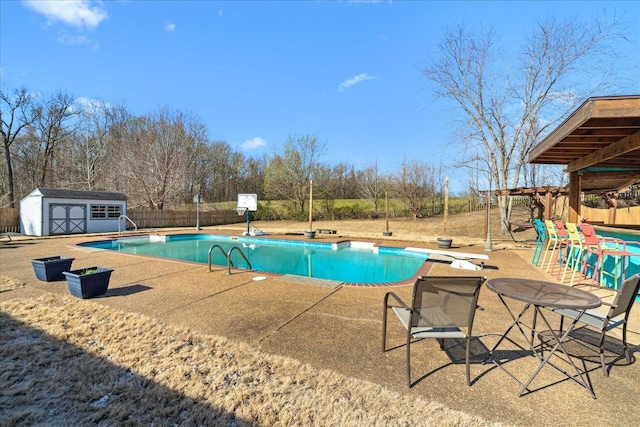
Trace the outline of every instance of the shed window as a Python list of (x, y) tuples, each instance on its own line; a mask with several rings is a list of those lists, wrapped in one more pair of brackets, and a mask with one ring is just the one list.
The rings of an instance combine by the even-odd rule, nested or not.
[(122, 205), (91, 205), (91, 219), (117, 219), (121, 216), (122, 212)]

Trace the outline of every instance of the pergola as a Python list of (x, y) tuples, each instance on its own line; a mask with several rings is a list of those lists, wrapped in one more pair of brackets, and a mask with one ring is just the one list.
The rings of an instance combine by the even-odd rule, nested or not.
[(581, 192), (589, 192), (602, 194), (619, 192), (629, 186), (640, 183), (640, 94), (630, 96), (594, 97), (587, 100), (540, 143), (532, 149), (528, 159), (529, 163), (566, 165), (569, 176), (569, 221), (578, 222)]
[[(553, 207), (559, 196), (563, 196), (568, 194), (568, 187), (546, 186), (542, 186), (540, 187), (522, 187), (513, 189), (497, 190), (493, 191), (495, 195), (519, 196), (528, 196), (534, 200), (537, 205), (539, 217), (541, 219), (551, 219), (552, 215)], [(517, 222), (511, 221), (514, 225)]]

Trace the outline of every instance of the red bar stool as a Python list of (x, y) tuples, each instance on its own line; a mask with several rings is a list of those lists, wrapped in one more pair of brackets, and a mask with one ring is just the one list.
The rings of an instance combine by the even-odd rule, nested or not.
[[(581, 230), (588, 248), (585, 254), (585, 258), (581, 270), (581, 275), (587, 277), (589, 268), (593, 269), (591, 280), (604, 286), (604, 276), (608, 276), (612, 278), (614, 289), (618, 289), (618, 282), (622, 283), (626, 278), (626, 265), (629, 257), (640, 257), (640, 252), (629, 251), (628, 244), (640, 245), (640, 242), (630, 242), (619, 239), (611, 238), (607, 238), (596, 235), (595, 231), (590, 224), (581, 224)], [(608, 271), (604, 267), (605, 257), (612, 257), (614, 260), (614, 267), (612, 271)], [(590, 264), (589, 259), (593, 253), (597, 256), (594, 264)], [(598, 272), (600, 273), (598, 278)]]

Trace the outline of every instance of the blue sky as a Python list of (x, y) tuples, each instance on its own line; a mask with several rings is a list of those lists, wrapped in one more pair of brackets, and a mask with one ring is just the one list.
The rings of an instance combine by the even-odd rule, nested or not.
[[(281, 147), (289, 135), (316, 135), (327, 147), (324, 163), (346, 162), (361, 169), (377, 161), (383, 173), (396, 169), (404, 159), (416, 159), (430, 163), (452, 164), (459, 148), (448, 144), (454, 136), (451, 113), (443, 101), (433, 96), (417, 67), (429, 58), (445, 26), (463, 21), (472, 25), (494, 26), (502, 36), (506, 49), (516, 51), (535, 24), (550, 16), (592, 18), (604, 10), (622, 17), (634, 29), (628, 41), (617, 46), (629, 69), (627, 77), (633, 82), (627, 93), (640, 93), (640, 1), (615, 2), (581, 1), (564, 2), (410, 1), (84, 1), (0, 1), (0, 73), (3, 90), (25, 86), (31, 91), (52, 94), (62, 89), (79, 98), (99, 98), (110, 103), (125, 102), (133, 114), (147, 114), (165, 105), (195, 114), (208, 126), (210, 139), (224, 141), (247, 156), (261, 156)], [(467, 172), (451, 169), (452, 189), (465, 183)]]

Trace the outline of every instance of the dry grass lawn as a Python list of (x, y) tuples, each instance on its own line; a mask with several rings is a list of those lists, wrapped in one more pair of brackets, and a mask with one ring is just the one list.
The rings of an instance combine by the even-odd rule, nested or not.
[[(484, 245), (487, 237), (486, 228), (487, 221), (485, 211), (474, 212), (448, 216), (446, 231), (443, 217), (421, 218), (416, 220), (403, 218), (389, 219), (389, 229), (393, 236), (385, 239), (427, 242), (435, 244), (438, 237), (448, 237), (453, 238), (454, 246)], [(343, 235), (352, 238), (356, 237), (381, 239), (386, 227), (385, 218), (375, 220), (315, 221), (312, 224), (314, 230), (325, 229), (336, 230), (338, 235)], [(511, 234), (499, 235), (501, 223), (497, 210), (493, 209), (491, 213), (491, 236), (494, 244), (509, 246), (516, 246), (536, 241), (536, 234), (533, 228), (522, 229), (512, 226)], [(257, 221), (251, 225), (261, 230), (280, 233), (288, 232), (293, 233), (300, 233), (309, 228), (308, 222), (285, 221)], [(518, 206), (512, 214), (512, 220), (525, 221), (529, 216), (528, 210)], [(239, 224), (219, 227), (229, 229), (246, 230), (246, 224)]]
[(135, 314), (120, 312), (92, 302), (69, 297), (44, 296), (36, 300), (11, 300), (0, 305), (0, 412), (3, 426), (42, 425), (220, 425), (230, 426), (253, 425), (458, 425), (493, 425), (487, 421), (448, 409), (439, 404), (397, 394), (375, 384), (342, 376), (331, 371), (317, 369), (288, 358), (270, 355), (222, 338), (198, 334)]
[(23, 282), (17, 280), (2, 276), (0, 276), (0, 293), (9, 291), (15, 289), (19, 288), (25, 285)]

